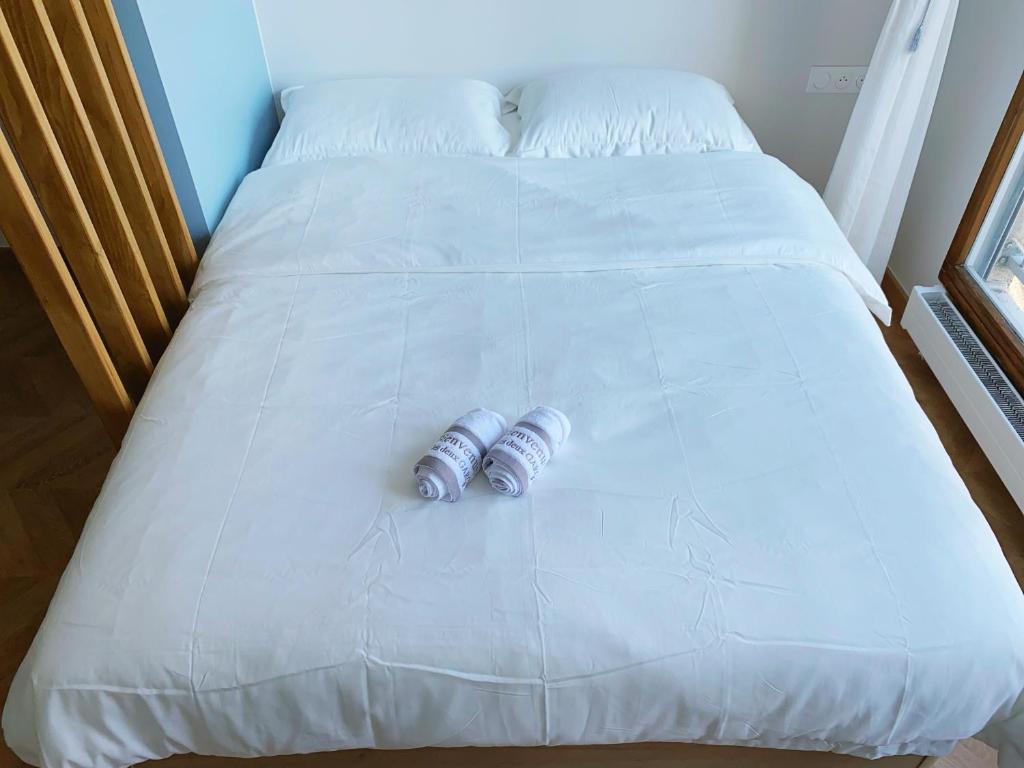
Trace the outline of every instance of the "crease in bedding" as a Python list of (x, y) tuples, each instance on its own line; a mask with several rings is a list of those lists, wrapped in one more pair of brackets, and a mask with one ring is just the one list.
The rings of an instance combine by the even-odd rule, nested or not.
[[(284, 276), (292, 267), (280, 254), (308, 236), (294, 269), (299, 274), (485, 273), (531, 274), (753, 264), (819, 263), (841, 271), (881, 321), (888, 323), (892, 313), (880, 288), (839, 231), (816, 191), (778, 160), (756, 152), (716, 152), (687, 155), (572, 160), (572, 174), (550, 161), (515, 158), (399, 158), (383, 156), (339, 159), (270, 168), (249, 175), (231, 204), (244, 213), (220, 227), (198, 273), (191, 295), (224, 276)], [(328, 204), (313, 213), (313, 175), (326, 183)], [(454, 172), (463, 188), (453, 189), (446, 183)], [(379, 207), (372, 217), (362, 216), (363, 206)], [(321, 165), (314, 175), (308, 165)]]
[[(866, 757), (946, 753), (962, 738), (981, 732), (1010, 767), (1019, 746), (1024, 667), (1024, 599), (996, 543), (887, 348), (866, 303), (880, 313), (885, 303), (810, 189), (770, 157), (716, 156), (550, 161), (370, 158), (265, 168), (246, 179), (204, 259), (190, 307), (154, 376), (3, 711), (4, 736), (18, 755), (32, 765), (117, 767), (179, 753), (256, 756), (346, 749), (683, 741), (841, 752)], [(451, 417), (482, 402), (502, 413), (523, 413), (538, 402), (556, 403), (574, 418), (572, 438), (523, 500), (499, 496), (479, 477), (444, 510), (419, 496), (408, 470)]]

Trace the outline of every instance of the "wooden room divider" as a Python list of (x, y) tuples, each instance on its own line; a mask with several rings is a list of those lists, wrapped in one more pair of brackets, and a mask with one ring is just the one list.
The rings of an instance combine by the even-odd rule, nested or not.
[(186, 293), (198, 262), (110, 0), (0, 0), (0, 226), (113, 439), (119, 443), (156, 362), (186, 308)]

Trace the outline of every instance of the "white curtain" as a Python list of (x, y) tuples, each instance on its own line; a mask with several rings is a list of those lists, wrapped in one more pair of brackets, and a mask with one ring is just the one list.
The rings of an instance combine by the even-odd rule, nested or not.
[(825, 201), (859, 256), (880, 281), (887, 266), (926, 134), (950, 42), (959, 0), (894, 0), (884, 26), (825, 193)]

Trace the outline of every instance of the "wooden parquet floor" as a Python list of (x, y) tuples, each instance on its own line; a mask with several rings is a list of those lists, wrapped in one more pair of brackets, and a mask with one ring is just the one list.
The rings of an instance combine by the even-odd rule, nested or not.
[[(115, 452), (43, 313), (9, 252), (0, 251), (0, 701), (5, 700), (10, 680), (31, 643)], [(1024, 519), (905, 333), (897, 327), (885, 330), (886, 338), (974, 496), (988, 518), (1020, 582), (1024, 583)], [(995, 765), (991, 751), (976, 742), (968, 742), (938, 765), (950, 768), (978, 768)], [(24, 765), (0, 744), (0, 767)]]
[[(8, 686), (41, 621), (113, 457), (114, 449), (46, 318), (9, 252), (0, 251), (0, 695), (5, 700)], [(20, 765), (3, 746), (0, 750), (0, 766)]]

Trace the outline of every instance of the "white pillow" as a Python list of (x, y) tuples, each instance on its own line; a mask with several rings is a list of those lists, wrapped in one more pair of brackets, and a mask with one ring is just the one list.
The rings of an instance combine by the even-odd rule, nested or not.
[(285, 115), (281, 128), (263, 163), (264, 167), (313, 159), (379, 154), (472, 155), (501, 156), (507, 153), (510, 143), (509, 134), (501, 123), (501, 94), (494, 86), (480, 81), (455, 78), (426, 77), (422, 78), (382, 78), (341, 80), (288, 89), (282, 93), (282, 105)]
[(732, 98), (722, 85), (705, 77), (684, 71), (651, 69), (599, 69), (563, 73), (538, 79), (512, 91), (505, 100), (517, 106), (522, 122), (522, 134), (513, 153), (522, 157), (583, 157), (680, 153), (722, 150), (760, 151), (755, 138), (734, 107)]

